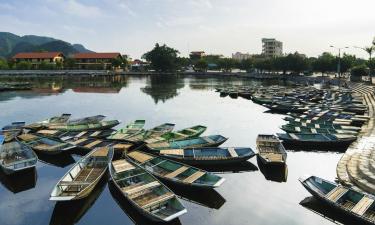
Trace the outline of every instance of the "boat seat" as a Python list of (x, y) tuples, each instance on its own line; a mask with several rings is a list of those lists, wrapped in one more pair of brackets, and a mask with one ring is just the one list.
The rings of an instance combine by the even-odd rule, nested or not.
[(133, 159), (141, 163), (143, 163), (150, 160), (154, 158), (153, 156), (146, 154), (143, 153), (138, 151), (134, 151), (127, 154), (127, 155)]
[(74, 137), (78, 138), (86, 134), (87, 132), (88, 131), (83, 131), (81, 132)]
[(313, 134), (317, 134), (318, 133), (316, 129), (312, 128), (311, 131)]
[(99, 135), (101, 132), (102, 131), (96, 131), (89, 136), (94, 137), (95, 137)]
[(112, 146), (114, 149), (124, 150), (127, 150), (134, 145), (131, 144), (119, 143)]
[(235, 158), (239, 156), (238, 155), (236, 151), (235, 152), (235, 148), (231, 147), (227, 149), (229, 150), (228, 151), (231, 156), (231, 157)]
[(293, 139), (298, 140), (299, 140), (299, 137), (293, 133), (289, 133), (289, 134)]
[(22, 134), (17, 137), (21, 139), (24, 141), (31, 141), (39, 138), (40, 137), (30, 134)]
[(83, 139), (79, 139), (75, 141), (71, 142), (70, 143), (74, 145), (77, 145), (88, 140), (87, 138), (81, 138)]
[(181, 136), (183, 137), (187, 137), (190, 136), (179, 132), (176, 132), (176, 134)]
[(300, 127), (295, 127), (295, 131), (297, 132), (301, 132), (301, 131)]
[(211, 139), (212, 138), (206, 137), (202, 137), (202, 139), (209, 143), (213, 144), (214, 143), (216, 142)]
[(113, 167), (116, 173), (118, 173), (134, 169), (135, 167), (131, 164), (130, 163), (123, 159), (121, 160), (117, 160), (112, 162)]
[(96, 140), (90, 143), (85, 145), (84, 147), (89, 148), (91, 148), (103, 142), (102, 140)]
[(167, 174), (167, 175), (164, 176), (167, 178), (173, 178), (184, 172), (188, 169), (189, 169), (189, 167), (183, 166), (181, 167), (176, 170), (172, 172)]
[(196, 133), (197, 131), (193, 129), (189, 128), (186, 128), (188, 129), (184, 129), (186, 130), (193, 133)]
[(159, 204), (175, 197), (175, 195), (173, 193), (169, 192), (167, 193), (166, 193), (160, 196), (158, 196), (147, 201), (148, 202), (142, 203), (139, 205), (143, 208), (153, 207), (152, 206)]
[(192, 183), (199, 179), (201, 177), (206, 174), (206, 173), (202, 171), (198, 171), (195, 173), (183, 180), (183, 182), (188, 183)]
[(161, 141), (163, 142), (151, 143), (153, 144), (148, 144), (148, 147), (153, 148), (169, 148), (170, 146), (168, 142), (167, 142)]
[(147, 138), (144, 142), (148, 143), (149, 144), (159, 142), (165, 141), (165, 139), (161, 137), (149, 137), (151, 138)]
[(327, 193), (325, 197), (330, 200), (334, 202), (335, 202), (339, 199), (346, 193), (348, 192), (348, 189), (345, 188), (341, 186), (337, 186), (337, 187), (333, 189), (328, 193)]
[(182, 149), (170, 149), (166, 150), (160, 150), (160, 154), (165, 155), (177, 155), (184, 156), (184, 150)]
[(266, 154), (261, 154), (261, 156), (263, 156), (268, 159), (272, 162), (283, 162), (283, 158), (282, 154), (274, 153), (264, 153)]
[(92, 182), (80, 181), (60, 181), (58, 184), (58, 186), (79, 186), (90, 185), (91, 183)]
[(95, 151), (90, 155), (93, 157), (106, 157), (108, 155), (109, 149), (105, 147), (103, 147)]
[(40, 134), (53, 135), (59, 132), (58, 130), (41, 130), (36, 133)]
[(135, 186), (131, 188), (126, 189), (122, 189), (123, 191), (129, 195), (134, 195), (134, 194), (145, 190), (150, 189), (157, 187), (161, 185), (158, 181), (154, 181), (152, 182), (138, 186)]
[(371, 205), (373, 204), (374, 200), (374, 199), (369, 198), (366, 196), (364, 196), (353, 208), (351, 211), (361, 216), (364, 215), (364, 214)]

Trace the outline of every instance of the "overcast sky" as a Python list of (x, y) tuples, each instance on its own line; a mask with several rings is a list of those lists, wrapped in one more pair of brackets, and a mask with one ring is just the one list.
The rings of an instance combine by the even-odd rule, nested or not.
[[(236, 51), (253, 53), (261, 53), (261, 38), (265, 37), (278, 39), (284, 43), (284, 52), (293, 52), (297, 51), (312, 56), (316, 56), (325, 51), (335, 52), (329, 45), (346, 46), (365, 46), (370, 44), (375, 34), (375, 0), (0, 0), (0, 31), (6, 31), (21, 35), (30, 34), (50, 36), (73, 43), (80, 43), (89, 49), (96, 51), (119, 51), (134, 58), (138, 58), (145, 52), (151, 49), (156, 42), (164, 43), (179, 50), (185, 57), (189, 51), (203, 50), (207, 53), (230, 55)], [(368, 57), (360, 50), (352, 48), (345, 51), (364, 57)]]

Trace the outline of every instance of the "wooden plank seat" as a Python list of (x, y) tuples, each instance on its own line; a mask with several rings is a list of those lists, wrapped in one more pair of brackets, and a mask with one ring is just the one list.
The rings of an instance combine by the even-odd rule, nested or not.
[(205, 175), (205, 172), (201, 171), (198, 171), (196, 172), (190, 176), (183, 180), (184, 182), (188, 183), (192, 183), (194, 182), (204, 175)]
[(333, 189), (328, 193), (327, 193), (325, 197), (330, 200), (334, 202), (335, 202), (345, 194), (345, 193), (349, 190), (341, 186), (339, 186)]
[(289, 134), (293, 139), (298, 140), (299, 140), (298, 136), (297, 136), (293, 133), (289, 133)]
[(30, 134), (22, 134), (18, 136), (18, 138), (23, 140), (24, 141), (28, 141), (26, 142), (31, 141), (39, 138), (38, 136)]
[(183, 156), (184, 154), (184, 150), (182, 149), (168, 149), (166, 150), (160, 150), (160, 154), (165, 155), (178, 155)]
[(373, 203), (374, 201), (374, 199), (369, 198), (365, 196), (353, 207), (353, 209), (351, 211), (357, 214), (362, 216)]
[(88, 140), (87, 138), (82, 138), (77, 140), (69, 143), (72, 143), (70, 144), (77, 145), (84, 142)]
[(150, 160), (154, 158), (153, 156), (148, 155), (141, 152), (135, 151), (128, 153), (128, 156), (137, 161), (141, 163), (143, 163)]
[[(152, 182), (138, 186), (137, 186), (130, 188), (126, 189), (122, 189), (123, 191), (129, 195), (133, 195), (137, 193), (141, 192), (148, 189), (152, 189), (161, 185), (158, 181), (154, 181)], [(135, 196), (132, 196), (132, 198), (135, 198)]]
[(169, 173), (166, 175), (164, 176), (167, 178), (173, 178), (184, 172), (188, 169), (189, 169), (189, 167), (183, 166), (174, 171)]
[(103, 142), (102, 140), (96, 140), (92, 142), (85, 145), (84, 147), (89, 148), (91, 148)]
[(105, 157), (108, 155), (109, 149), (107, 147), (103, 147), (99, 149), (92, 153), (91, 156), (96, 157)]
[(86, 186), (91, 184), (90, 182), (80, 181), (60, 181), (58, 184), (58, 186)]
[(186, 130), (193, 133), (196, 133), (197, 131), (193, 129), (189, 128), (186, 128), (188, 129), (184, 129)]
[(215, 141), (214, 141), (208, 137), (202, 137), (202, 139), (211, 144), (215, 143)]
[(99, 135), (102, 131), (96, 131), (89, 136), (94, 137), (95, 137)]
[(53, 135), (59, 132), (58, 130), (40, 130), (36, 133), (40, 134), (47, 135)]
[(133, 144), (119, 143), (112, 146), (115, 150), (127, 150), (133, 146)]
[(235, 158), (239, 156), (238, 155), (236, 151), (235, 152), (235, 148), (231, 147), (227, 149), (229, 150), (228, 151), (231, 156), (231, 157)]
[(364, 215), (364, 217), (365, 217), (372, 221), (375, 221), (375, 212), (372, 210), (367, 210)]
[(272, 162), (283, 162), (283, 158), (282, 154), (272, 153), (267, 153), (263, 154), (259, 154), (262, 156), (265, 158), (266, 158)]
[(147, 145), (151, 148), (169, 148), (169, 146), (170, 146), (168, 142), (163, 142), (165, 141), (161, 142), (160, 142), (149, 144)]
[(161, 142), (165, 141), (165, 139), (161, 137), (155, 136), (156, 137), (151, 137), (146, 139), (145, 142), (150, 144), (153, 143)]
[(139, 203), (139, 204), (142, 208), (146, 208), (159, 204), (175, 197), (175, 195), (173, 193), (169, 192), (164, 194), (163, 195), (152, 198), (147, 201)]
[(134, 169), (135, 167), (131, 164), (125, 160), (115, 160), (117, 161), (113, 161), (112, 164), (116, 173), (118, 173)]
[(176, 132), (176, 134), (181, 136), (183, 137), (187, 137), (190, 136), (179, 132)]
[(88, 131), (83, 131), (81, 132), (74, 137), (78, 138), (86, 134), (87, 132)]

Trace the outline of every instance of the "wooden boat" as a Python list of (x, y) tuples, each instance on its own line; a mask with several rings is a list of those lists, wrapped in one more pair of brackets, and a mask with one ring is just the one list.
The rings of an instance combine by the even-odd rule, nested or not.
[(256, 141), (258, 153), (258, 156), (264, 164), (269, 165), (281, 165), (286, 163), (287, 155), (286, 151), (283, 145), (279, 139), (274, 135), (269, 135), (261, 134), (257, 137)]
[(38, 122), (26, 125), (25, 128), (33, 130), (36, 130), (47, 127), (48, 125), (59, 124), (65, 124), (69, 119), (71, 115), (72, 114), (63, 114), (60, 116), (55, 116), (45, 120)]
[(180, 149), (191, 148), (212, 147), (216, 147), (220, 145), (228, 139), (220, 135), (209, 135), (211, 136), (206, 136), (200, 137), (184, 140), (180, 140), (169, 142), (165, 141), (148, 144), (146, 145), (150, 150), (157, 151), (165, 149)]
[(43, 130), (38, 130), (36, 133), (40, 135), (58, 138), (64, 141), (67, 141), (71, 139), (84, 138), (96, 138), (100, 139), (105, 138), (111, 135), (114, 131), (113, 129), (99, 130), (75, 131), (55, 130), (41, 129)]
[(102, 115), (95, 115), (97, 116), (92, 116), (80, 118), (79, 119), (69, 120), (67, 123), (67, 124), (72, 125), (79, 125), (93, 123), (97, 123), (101, 121), (106, 117)]
[(117, 120), (112, 120), (108, 121), (102, 121), (94, 123), (80, 124), (76, 125), (72, 124), (73, 125), (67, 124), (48, 125), (48, 129), (55, 130), (75, 131), (97, 130), (111, 129), (119, 124), (119, 121)]
[(114, 153), (113, 148), (96, 148), (89, 153), (78, 161), (61, 179), (56, 185), (51, 193), (50, 200), (55, 201), (63, 201), (76, 200), (84, 198), (88, 196), (100, 180), (104, 175), (108, 167), (108, 163), (112, 161), (112, 158)]
[(215, 188), (219, 186), (226, 180), (214, 174), (191, 166), (178, 162), (150, 154), (139, 151), (133, 151), (126, 154), (127, 159), (143, 168), (155, 176), (165, 181), (180, 185), (203, 188)]
[(110, 163), (109, 168), (111, 179), (115, 186), (122, 194), (141, 214), (154, 221), (167, 222), (172, 220), (186, 213), (187, 209), (183, 206), (174, 193), (145, 170), (138, 166), (130, 163), (124, 159), (120, 159)]
[(126, 141), (108, 140), (104, 139), (88, 138), (77, 138), (75, 139), (67, 140), (67, 142), (75, 146), (80, 149), (87, 150), (92, 150), (93, 148), (104, 147), (110, 147), (114, 148), (114, 150), (115, 154), (119, 153), (120, 155), (124, 152), (122, 151), (127, 151), (133, 148), (134, 147), (140, 147), (140, 144), (136, 145), (132, 143)]
[(251, 148), (225, 147), (227, 148), (210, 147), (205, 148), (201, 148), (181, 149), (172, 149), (160, 150), (160, 156), (167, 158), (185, 163), (191, 165), (200, 165), (204, 166), (209, 165), (224, 165), (243, 162), (255, 156), (255, 154)]
[(12, 141), (14, 142), (10, 142), (3, 144), (0, 148), (0, 165), (5, 174), (11, 174), (29, 169), (35, 168), (38, 159), (36, 155), (33, 150), (26, 145), (21, 143), (17, 141)]
[(125, 140), (130, 137), (141, 133), (145, 130), (143, 128), (145, 124), (145, 120), (136, 120), (126, 126), (125, 128), (120, 129), (112, 134), (108, 139), (121, 140)]
[(314, 128), (302, 127), (290, 125), (284, 125), (280, 128), (283, 130), (289, 133), (310, 133), (317, 134), (315, 133), (332, 134), (343, 134), (358, 135), (358, 132), (353, 130), (334, 129), (320, 128)]
[(25, 122), (12, 122), (11, 124), (4, 126), (0, 132), (3, 136), (4, 135), (5, 140), (3, 141), (8, 142), (13, 141), (16, 137), (18, 135), (22, 132), (23, 126), (25, 126)]
[(305, 121), (300, 122), (292, 121), (294, 122), (289, 121), (289, 125), (301, 127), (305, 127), (318, 129), (322, 128), (323, 129), (335, 129), (346, 130), (359, 131), (362, 129), (359, 127), (347, 125), (338, 124), (330, 122), (323, 122), (307, 120)]
[(195, 126), (187, 128), (174, 132), (170, 132), (163, 135), (161, 137), (168, 141), (172, 141), (177, 140), (187, 139), (200, 136), (207, 128), (206, 126), (198, 125)]
[(156, 138), (161, 136), (164, 134), (172, 131), (175, 125), (176, 124), (167, 123), (165, 123), (146, 131), (144, 131), (136, 135), (127, 138), (128, 141), (137, 142), (144, 141), (145, 139), (152, 138)]
[(304, 149), (314, 149), (319, 150), (320, 148), (330, 150), (334, 150), (341, 151), (346, 150), (349, 145), (356, 140), (356, 136), (351, 135), (329, 134), (311, 134), (297, 133), (299, 134), (293, 133), (288, 133), (284, 134), (276, 134), (283, 141), (284, 145), (288, 146), (292, 148), (296, 147)]
[(356, 218), (358, 221), (373, 224), (375, 223), (375, 197), (355, 190), (323, 179), (315, 176), (308, 175), (303, 177), (299, 178), (299, 180), (306, 189), (316, 198), (324, 203), (341, 212), (353, 218)]
[(75, 145), (70, 144), (57, 139), (50, 138), (36, 135), (27, 133), (28, 134), (22, 134), (18, 136), (17, 137), (17, 141), (18, 140), (30, 147), (34, 150), (45, 154), (57, 154), (65, 152), (75, 148)]

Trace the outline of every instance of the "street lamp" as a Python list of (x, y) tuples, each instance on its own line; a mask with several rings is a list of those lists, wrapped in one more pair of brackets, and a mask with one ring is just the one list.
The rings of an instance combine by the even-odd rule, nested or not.
[(337, 49), (339, 54), (338, 55), (338, 59), (337, 72), (340, 80), (341, 76), (341, 50), (346, 48), (350, 48), (348, 47), (336, 47), (332, 45), (329, 47)]

